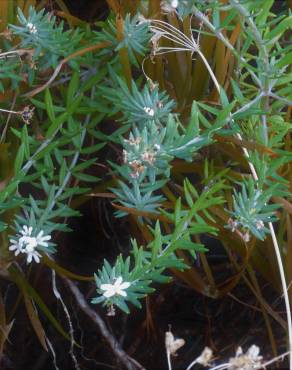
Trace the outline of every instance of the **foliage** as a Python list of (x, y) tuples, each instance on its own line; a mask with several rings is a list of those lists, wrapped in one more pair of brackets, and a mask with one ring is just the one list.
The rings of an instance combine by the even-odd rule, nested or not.
[(130, 59), (131, 63), (137, 67), (139, 67), (136, 54), (143, 56), (146, 54), (148, 47), (148, 42), (150, 38), (150, 33), (148, 27), (146, 23), (139, 20), (139, 14), (138, 14), (131, 18), (130, 14), (126, 14), (123, 24), (123, 38), (119, 43), (118, 36), (118, 30), (113, 17), (109, 17), (107, 23), (101, 22), (97, 23), (101, 29), (99, 32), (95, 32), (96, 39), (102, 41), (110, 41), (114, 51), (118, 51), (122, 48), (126, 48)]
[(126, 123), (135, 124), (142, 128), (153, 120), (156, 124), (160, 124), (167, 119), (168, 115), (174, 107), (174, 102), (169, 98), (165, 92), (160, 92), (157, 86), (152, 86), (146, 83), (141, 91), (138, 90), (136, 83), (132, 80), (130, 92), (125, 82), (121, 78), (116, 77), (118, 83), (117, 87), (106, 88), (102, 87), (100, 89), (111, 104), (111, 110), (114, 114), (121, 111), (123, 114), (122, 120)]
[(243, 181), (241, 193), (235, 191), (233, 197), (233, 202), (234, 212), (231, 212), (235, 220), (232, 225), (232, 228), (241, 227), (251, 232), (256, 237), (262, 241), (270, 230), (264, 225), (270, 222), (276, 221), (275, 210), (279, 207), (274, 204), (268, 204), (271, 197), (277, 187), (277, 183), (271, 188), (264, 191), (256, 187), (253, 180), (249, 178), (249, 181), (246, 185)]
[[(227, 294), (242, 275), (260, 298), (262, 294), (253, 273), (254, 269), (279, 290), (277, 261), (271, 248), (279, 244), (284, 266), (292, 259), (291, 244), (291, 68), (292, 54), (288, 39), (291, 26), (291, 15), (287, 4), (283, 2), (280, 15), (274, 15), (274, 1), (247, 1), (230, 0), (226, 2), (193, 0), (176, 2), (121, 2), (117, 8), (114, 1), (107, 2), (113, 8), (107, 20), (86, 26), (68, 13), (63, 21), (44, 10), (11, 8), (9, 28), (4, 32), (0, 62), (1, 117), (0, 124), (0, 220), (2, 270), (20, 289), (34, 328), (42, 326), (26, 299), (33, 300), (62, 335), (66, 334), (33, 287), (29, 271), (37, 268), (36, 261), (57, 269), (58, 250), (57, 233), (70, 231), (67, 219), (81, 215), (77, 207), (98, 189), (104, 189), (99, 194), (112, 198), (117, 217), (126, 217), (132, 229), (131, 248), (113, 261), (101, 261), (94, 278), (97, 292), (91, 303), (105, 305), (113, 315), (115, 305), (128, 314), (134, 307), (142, 307), (142, 298), (154, 291), (153, 283), (165, 283), (171, 280), (171, 273), (180, 271), (179, 277), (194, 289), (208, 296), (212, 289), (220, 295)], [(200, 241), (203, 235), (216, 236), (229, 259), (226, 272), (235, 274), (223, 282), (217, 280), (205, 246)], [(291, 282), (292, 270), (287, 267), (286, 280)], [(238, 260), (243, 260), (244, 264), (239, 274)], [(203, 263), (193, 264), (195, 258), (202, 259)], [(263, 308), (265, 319), (270, 311)]]

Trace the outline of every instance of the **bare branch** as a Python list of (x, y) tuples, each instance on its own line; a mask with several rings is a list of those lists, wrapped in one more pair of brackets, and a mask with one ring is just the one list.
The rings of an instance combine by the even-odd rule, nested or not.
[(119, 360), (124, 367), (128, 370), (134, 370), (138, 369), (141, 370), (145, 370), (145, 368), (135, 360), (128, 355), (120, 346), (118, 342), (115, 337), (111, 334), (102, 318), (101, 318), (97, 312), (92, 309), (86, 301), (82, 293), (78, 288), (75, 283), (68, 279), (63, 276), (63, 280), (69, 288), (75, 298), (78, 305), (83, 312), (96, 324), (100, 331), (102, 335), (110, 347), (112, 351)]

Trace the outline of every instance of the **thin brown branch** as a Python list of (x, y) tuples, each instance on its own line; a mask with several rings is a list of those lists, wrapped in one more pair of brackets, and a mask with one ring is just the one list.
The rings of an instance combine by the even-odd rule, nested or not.
[(135, 360), (128, 355), (120, 346), (118, 342), (114, 336), (110, 332), (107, 327), (105, 323), (98, 313), (91, 308), (85, 299), (82, 293), (78, 288), (75, 283), (68, 279), (63, 276), (63, 280), (68, 287), (75, 298), (76, 301), (81, 310), (86, 314), (99, 329), (103, 337), (106, 341), (113, 352), (123, 366), (128, 370), (145, 370), (145, 368)]
[(62, 60), (60, 62), (56, 68), (55, 69), (49, 80), (44, 84), (38, 87), (31, 91), (24, 94), (23, 97), (30, 98), (41, 92), (50, 86), (56, 78), (60, 72), (63, 66), (64, 65), (69, 61), (73, 59), (78, 56), (84, 55), (85, 53), (104, 48), (111, 45), (111, 44), (112, 43), (104, 41), (106, 42), (101, 42), (97, 44), (83, 48), (73, 53)]

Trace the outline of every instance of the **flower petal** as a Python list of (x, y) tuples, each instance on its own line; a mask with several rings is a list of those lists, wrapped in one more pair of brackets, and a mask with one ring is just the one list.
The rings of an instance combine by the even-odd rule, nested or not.
[(129, 288), (131, 284), (128, 282), (124, 282), (120, 285), (120, 289), (125, 289)]
[(32, 256), (37, 264), (38, 263), (40, 262), (40, 258), (38, 253), (33, 253)]
[(101, 284), (100, 287), (101, 290), (109, 290), (113, 288), (113, 285), (111, 284)]
[(44, 233), (42, 229), (38, 234), (37, 237), (38, 238), (40, 238), (41, 239)]
[(112, 289), (114, 288), (110, 289), (104, 292), (103, 295), (104, 296), (107, 298), (109, 298), (115, 295), (115, 293), (116, 293), (114, 289)]
[(32, 261), (32, 254), (28, 254), (27, 259), (27, 263), (31, 263)]
[(114, 284), (115, 287), (121, 286), (120, 285), (122, 282), (122, 277), (121, 276), (117, 278)]

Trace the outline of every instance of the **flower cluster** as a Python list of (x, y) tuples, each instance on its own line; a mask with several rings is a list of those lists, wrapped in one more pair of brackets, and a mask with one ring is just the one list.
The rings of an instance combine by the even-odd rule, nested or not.
[(143, 109), (149, 116), (153, 117), (155, 113), (153, 109), (149, 107), (144, 107)]
[(25, 224), (18, 234), (16, 239), (12, 238), (10, 240), (11, 245), (9, 246), (9, 250), (14, 252), (15, 256), (21, 253), (28, 255), (26, 256), (27, 263), (31, 263), (34, 258), (35, 263), (40, 263), (41, 254), (37, 251), (37, 247), (48, 247), (48, 242), (52, 237), (49, 235), (44, 235), (44, 232), (42, 230), (36, 235), (38, 236), (33, 236), (33, 228), (27, 226)]
[(125, 297), (128, 295), (127, 294), (125, 290), (130, 287), (131, 284), (128, 282), (123, 282), (123, 281), (122, 277), (118, 277), (113, 284), (101, 284), (100, 289), (103, 290), (104, 290), (103, 296), (107, 298), (114, 297), (112, 296), (119, 295)]
[(30, 22), (28, 22), (26, 26), (31, 34), (35, 34), (37, 33), (37, 29), (35, 25), (34, 25)]

